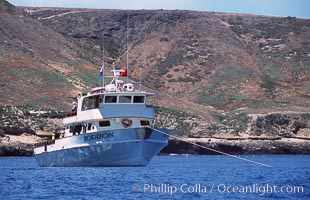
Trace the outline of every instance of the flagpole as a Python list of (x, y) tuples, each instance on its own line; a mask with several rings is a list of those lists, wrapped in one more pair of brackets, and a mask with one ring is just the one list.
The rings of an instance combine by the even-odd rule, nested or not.
[(102, 82), (103, 88), (105, 86), (104, 81), (104, 45), (102, 49), (102, 56), (103, 56), (102, 60), (103, 58), (102, 62), (103, 74), (102, 78)]
[(129, 14), (127, 10), (127, 27), (126, 42), (126, 55), (127, 53), (126, 57), (127, 55), (126, 64), (127, 78), (127, 82), (128, 82), (129, 72), (129, 68), (128, 70), (129, 66), (129, 63), (128, 65), (129, 59), (128, 48), (129, 32)]

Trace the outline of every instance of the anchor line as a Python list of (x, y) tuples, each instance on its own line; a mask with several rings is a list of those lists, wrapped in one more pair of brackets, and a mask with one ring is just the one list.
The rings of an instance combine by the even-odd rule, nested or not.
[(248, 162), (258, 165), (260, 165), (266, 167), (272, 168), (272, 166), (267, 164), (262, 163), (255, 161), (240, 157), (230, 154), (217, 150), (207, 147), (203, 145), (198, 144), (193, 142), (188, 141), (182, 138), (172, 135), (166, 133), (162, 131), (149, 126), (145, 126), (148, 128), (153, 129), (153, 130), (163, 134), (171, 137), (182, 141), (199, 147), (205, 149), (218, 153), (224, 155), (237, 159)]

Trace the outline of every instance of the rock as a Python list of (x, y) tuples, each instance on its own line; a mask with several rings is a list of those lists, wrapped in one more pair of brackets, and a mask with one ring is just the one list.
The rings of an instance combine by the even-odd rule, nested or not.
[(34, 135), (37, 133), (29, 127), (20, 127), (14, 126), (10, 127), (10, 126), (8, 127), (2, 127), (3, 131), (4, 129), (5, 134), (12, 135), (20, 135), (24, 133), (28, 133), (29, 134)]
[(292, 132), (295, 134), (297, 134), (300, 130), (301, 129), (307, 128), (307, 125), (303, 122), (298, 121), (294, 121), (292, 126), (291, 129), (292, 127)]
[(0, 156), (32, 156), (33, 154), (33, 150), (31, 146), (21, 147), (23, 146), (0, 146)]
[[(310, 149), (309, 140), (295, 139), (294, 138), (290, 141), (286, 139), (279, 139), (275, 140), (273, 139), (269, 140), (265, 138), (260, 140), (258, 139), (254, 140), (249, 139), (245, 140), (227, 140), (223, 139), (219, 141), (214, 141), (206, 140), (209, 142), (194, 142), (197, 144), (219, 151), (231, 154), (239, 155), (240, 154), (310, 154)], [(167, 154), (198, 154), (207, 155), (220, 154), (213, 151), (196, 146), (183, 141), (173, 139), (169, 141), (168, 145), (160, 153)]]
[(299, 113), (287, 114), (275, 113), (277, 114), (269, 114), (257, 117), (257, 118), (252, 125), (251, 130), (253, 131), (251, 135), (259, 135), (263, 134), (276, 136), (289, 137), (296, 135), (300, 130), (305, 128), (309, 128), (308, 125), (309, 119), (303, 117), (303, 113)]

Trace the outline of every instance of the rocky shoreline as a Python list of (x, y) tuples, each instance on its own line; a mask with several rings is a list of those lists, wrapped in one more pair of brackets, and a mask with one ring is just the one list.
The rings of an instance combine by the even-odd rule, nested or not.
[[(204, 146), (208, 148), (227, 153), (237, 155), (256, 155), (283, 154), (310, 154), (310, 140), (306, 138), (245, 138), (185, 138), (184, 141), (174, 139), (170, 139), (168, 144), (159, 154), (181, 154), (204, 155), (210, 155), (219, 154), (213, 151), (196, 146), (193, 143)], [(0, 156), (33, 156), (33, 145), (30, 144), (15, 143), (8, 145), (0, 145)], [(191, 142), (191, 143), (184, 142), (186, 141)]]
[(0, 156), (2, 157), (19, 156), (33, 156), (33, 149), (32, 145), (1, 145), (0, 148)]
[[(174, 137), (170, 138), (169, 143), (160, 153), (165, 154), (216, 154), (215, 152), (196, 146), (187, 142), (195, 143), (219, 151), (237, 155), (244, 154), (310, 154), (310, 113), (273, 113), (261, 115), (255, 114), (234, 114), (218, 115), (219, 122), (210, 125), (204, 124), (197, 118), (191, 116), (185, 117), (175, 116), (170, 113), (169, 118), (165, 117), (161, 114), (157, 115), (157, 125), (173, 130)], [(52, 134), (60, 135), (63, 129), (62, 124), (62, 117), (63, 113), (52, 111), (34, 111), (16, 107), (2, 107), (0, 110), (0, 140), (0, 156), (32, 156), (34, 144), (51, 139)], [(174, 138), (181, 137), (183, 142)], [(174, 123), (167, 123), (168, 119)], [(178, 129), (183, 124), (183, 129)], [(177, 118), (180, 121), (172, 121)]]
[(267, 154), (310, 154), (310, 139), (286, 138), (264, 138), (260, 139), (258, 138), (252, 139), (236, 138), (232, 139), (210, 138), (186, 138), (185, 141), (176, 140), (176, 139), (169, 140), (168, 146), (163, 149), (160, 153), (167, 154), (189, 154), (206, 155), (210, 155), (219, 154), (215, 152), (192, 144), (185, 142), (186, 141), (204, 146), (208, 148), (227, 153), (236, 155), (249, 154), (258, 155)]

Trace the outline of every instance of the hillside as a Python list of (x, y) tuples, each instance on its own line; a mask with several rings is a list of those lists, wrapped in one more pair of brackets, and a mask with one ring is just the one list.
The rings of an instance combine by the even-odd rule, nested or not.
[[(160, 99), (166, 103), (167, 95), (174, 98), (185, 99), (184, 106), (188, 109), (195, 106), (187, 106), (187, 102), (208, 106), (212, 106), (218, 109), (230, 111), (240, 108), (246, 109), (250, 112), (277, 110), (309, 110), (310, 84), (310, 42), (310, 20), (287, 17), (282, 18), (250, 15), (238, 15), (217, 13), (186, 11), (129, 11), (129, 55), (132, 78), (137, 78), (139, 74), (138, 68), (142, 64), (142, 80), (149, 87), (157, 90)], [(125, 66), (127, 11), (117, 10), (63, 9), (56, 9), (24, 8), (29, 13), (43, 24), (66, 37), (75, 41), (86, 50), (83, 58), (94, 63), (94, 56), (101, 57), (96, 45), (104, 44), (109, 54), (108, 61), (111, 65), (114, 61), (117, 66)], [(177, 105), (182, 107), (183, 103)]]
[(89, 84), (86, 75), (97, 73), (94, 65), (85, 60), (81, 59), (79, 55), (84, 51), (81, 47), (69, 38), (67, 38), (62, 35), (43, 25), (19, 8), (15, 7), (2, 0), (0, 2), (0, 17), (1, 21), (0, 38), (0, 48), (1, 52), (0, 57), (1, 76), (0, 83), (0, 105), (29, 105), (37, 108), (46, 107), (60, 109), (67, 109), (72, 100), (82, 88), (86, 88)]
[[(302, 110), (309, 107), (310, 87), (309, 65), (310, 53), (310, 20), (300, 19), (290, 17), (282, 18), (248, 15), (238, 15), (217, 13), (186, 11), (129, 11), (129, 54), (131, 77), (136, 80), (139, 75), (139, 66), (142, 65), (142, 80), (145, 85), (157, 91), (161, 100), (165, 101), (167, 95), (186, 100), (183, 105), (188, 109), (192, 103), (207, 106), (212, 106), (218, 109), (230, 111), (240, 108), (246, 109), (252, 112), (268, 110)], [(62, 83), (48, 88), (60, 88), (69, 90), (82, 89), (77, 86), (79, 80), (87, 84), (81, 88), (97, 85), (95, 66), (99, 68), (101, 56), (100, 46), (104, 45), (107, 56), (106, 60), (110, 68), (113, 63), (120, 67), (125, 65), (127, 11), (115, 10), (36, 8), (15, 8), (1, 1), (3, 27), (1, 33), (2, 67), (13, 66), (2, 75), (8, 78), (2, 81), (10, 80), (16, 80), (14, 86), (2, 86), (3, 91), (14, 91), (20, 83), (30, 82), (29, 89), (33, 89), (42, 84), (41, 91), (49, 84)], [(64, 101), (62, 90), (52, 93), (59, 96), (55, 98), (45, 99), (47, 103), (52, 99)], [(2, 96), (3, 102), (17, 103), (18, 97), (7, 98)], [(35, 74), (37, 80), (33, 80), (31, 68), (35, 70), (40, 69)], [(27, 69), (27, 73), (23, 71), (17, 67)], [(21, 96), (28, 96), (26, 91)], [(84, 75), (83, 71), (89, 72)]]
[[(129, 17), (128, 39), (130, 78), (138, 81), (140, 67), (142, 82), (146, 87), (157, 94), (150, 103), (155, 107), (157, 116), (156, 121), (157, 126), (171, 128), (175, 134), (193, 137), (225, 137), (232, 135), (236, 137), (260, 136), (265, 137), (292, 137), (309, 138), (310, 122), (309, 114), (310, 104), (310, 20), (291, 17), (273, 17), (252, 15), (174, 10), (138, 10), (134, 11), (91, 9), (15, 7), (4, 0), (0, 0), (0, 52), (0, 105), (4, 111), (17, 107), (27, 114), (29, 109), (43, 109), (68, 110), (73, 99), (78, 94), (98, 85), (97, 74), (101, 65), (102, 45), (105, 49), (106, 73), (114, 66), (121, 67), (126, 66), (126, 49), (127, 13)], [(6, 126), (15, 127), (19, 118), (22, 122), (22, 128), (26, 130), (29, 118), (10, 116), (15, 114), (3, 114), (0, 126), (0, 134), (5, 135)], [(45, 125), (44, 119), (35, 119), (28, 128), (33, 128), (36, 121)]]

